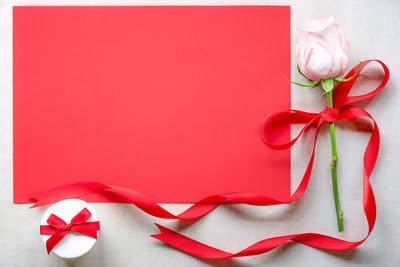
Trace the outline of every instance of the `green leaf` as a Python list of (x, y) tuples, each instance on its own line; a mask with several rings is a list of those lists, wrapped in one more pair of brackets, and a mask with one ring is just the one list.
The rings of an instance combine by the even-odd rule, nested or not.
[(326, 78), (328, 79), (321, 80), (321, 82), (322, 86), (325, 91), (325, 92), (329, 92), (333, 90), (334, 83), (333, 78)]
[(346, 80), (344, 78), (338, 77), (334, 77), (333, 79), (338, 82), (343, 82)]
[(355, 74), (351, 77), (347, 79), (346, 79), (339, 77), (335, 77), (334, 80), (340, 82), (347, 82), (353, 79), (359, 74), (362, 63), (363, 62), (360, 62), (357, 70)]
[(319, 83), (319, 81), (311, 81), (311, 82), (307, 84), (303, 84), (288, 80), (291, 82), (291, 83), (299, 86), (306, 87), (314, 87), (318, 85)]
[(305, 76), (301, 71), (299, 65), (297, 65), (297, 69), (300, 74), (305, 78), (310, 81), (312, 81), (312, 80)]

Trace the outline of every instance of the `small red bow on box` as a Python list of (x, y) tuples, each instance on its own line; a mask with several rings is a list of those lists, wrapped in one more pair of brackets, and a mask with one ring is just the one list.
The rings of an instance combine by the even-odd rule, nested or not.
[(57, 216), (52, 213), (47, 220), (48, 225), (40, 225), (40, 235), (52, 235), (46, 242), (46, 246), (48, 255), (54, 247), (63, 239), (66, 234), (70, 231), (78, 233), (97, 239), (97, 232), (100, 228), (99, 221), (86, 222), (91, 216), (91, 212), (85, 208), (70, 220), (72, 221), (68, 224), (63, 220)]

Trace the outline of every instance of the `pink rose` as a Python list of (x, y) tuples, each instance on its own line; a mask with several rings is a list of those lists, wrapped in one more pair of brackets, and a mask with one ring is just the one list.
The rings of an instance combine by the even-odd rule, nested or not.
[(338, 25), (334, 23), (334, 17), (330, 17), (324, 19), (311, 21), (302, 25), (297, 29), (299, 33), (299, 40), (296, 46), (297, 61), (301, 72), (308, 78), (315, 81), (319, 81), (323, 79), (331, 78), (343, 75), (348, 66), (349, 61), (348, 54), (350, 46), (350, 42), (344, 40), (342, 32), (338, 29)]

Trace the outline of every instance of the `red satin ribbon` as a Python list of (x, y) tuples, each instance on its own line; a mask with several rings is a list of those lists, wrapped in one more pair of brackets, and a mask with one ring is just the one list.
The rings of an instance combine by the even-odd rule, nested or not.
[[(130, 202), (152, 216), (168, 219), (180, 219), (185, 220), (198, 218), (210, 212), (221, 203), (226, 202), (242, 203), (250, 205), (262, 206), (282, 204), (293, 202), (302, 196), (306, 189), (312, 169), (318, 132), (324, 122), (335, 122), (339, 120), (347, 120), (358, 117), (367, 117), (373, 121), (374, 127), (364, 155), (363, 190), (363, 205), (369, 228), (367, 236), (359, 241), (353, 242), (315, 233), (306, 233), (282, 236), (265, 239), (239, 252), (234, 254), (211, 247), (189, 238), (157, 224), (161, 233), (152, 236), (176, 248), (193, 255), (205, 258), (218, 259), (256, 255), (266, 252), (290, 240), (323, 249), (336, 250), (349, 249), (360, 245), (368, 238), (374, 226), (376, 215), (375, 201), (369, 178), (377, 158), (379, 147), (379, 133), (377, 125), (369, 113), (362, 109), (351, 105), (352, 103), (372, 97), (384, 88), (389, 78), (389, 71), (385, 64), (378, 60), (368, 60), (361, 63), (360, 71), (369, 63), (373, 61), (378, 62), (384, 70), (384, 79), (376, 89), (366, 94), (357, 96), (348, 96), (349, 92), (358, 77), (358, 73), (352, 81), (340, 83), (334, 91), (334, 108), (327, 108), (320, 113), (310, 113), (297, 110), (291, 110), (269, 114), (264, 121), (262, 137), (266, 145), (274, 149), (286, 149), (291, 147), (305, 131), (315, 126), (313, 150), (304, 175), (294, 194), (287, 198), (277, 199), (261, 195), (249, 193), (235, 193), (209, 196), (201, 200), (179, 215), (174, 215), (143, 195), (133, 190), (94, 182), (85, 182), (63, 186), (47, 191), (31, 195), (31, 200), (36, 203), (33, 207), (45, 205), (67, 198), (76, 197), (83, 198), (89, 194), (105, 194), (116, 202)], [(304, 127), (294, 139), (286, 143), (278, 143), (283, 129), (293, 123), (306, 123)], [(358, 66), (356, 66), (346, 75), (346, 79), (352, 76), (357, 72)]]
[(43, 235), (52, 235), (46, 242), (47, 253), (50, 253), (53, 248), (64, 238), (66, 234), (70, 231), (78, 233), (97, 239), (97, 232), (100, 228), (99, 221), (86, 222), (91, 216), (90, 211), (85, 208), (70, 220), (72, 221), (68, 224), (63, 220), (57, 216), (52, 213), (47, 220), (48, 225), (40, 225), (40, 234)]

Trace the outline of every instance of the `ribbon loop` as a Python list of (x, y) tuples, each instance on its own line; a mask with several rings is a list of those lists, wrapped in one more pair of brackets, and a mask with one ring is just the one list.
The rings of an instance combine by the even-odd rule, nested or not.
[[(340, 82), (333, 92), (333, 97), (334, 107), (339, 109), (344, 106), (352, 103), (367, 99), (375, 95), (383, 89), (387, 83), (389, 79), (390, 73), (388, 68), (382, 61), (378, 60), (367, 60), (362, 62), (359, 72), (353, 80), (346, 82)], [(370, 62), (376, 62), (380, 64), (384, 72), (384, 76), (381, 82), (378, 87), (371, 91), (365, 94), (354, 96), (348, 96), (349, 93), (359, 76), (359, 74)], [(346, 79), (351, 77), (358, 71), (358, 66), (355, 66), (345, 77)]]
[[(273, 149), (281, 150), (289, 148), (295, 144), (295, 143), (303, 133), (311, 127), (317, 124), (319, 115), (318, 113), (310, 113), (297, 110), (288, 110), (290, 111), (277, 112), (269, 114), (264, 120), (261, 135), (263, 142), (268, 146)], [(288, 142), (282, 142), (281, 139), (286, 141), (290, 133), (290, 126), (295, 123), (307, 123), (301, 130), (296, 137)]]
[(70, 224), (73, 225), (78, 225), (83, 223), (87, 221), (91, 216), (91, 215), (90, 211), (86, 208), (85, 208), (72, 218)]

